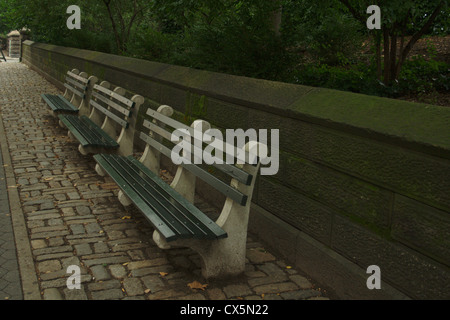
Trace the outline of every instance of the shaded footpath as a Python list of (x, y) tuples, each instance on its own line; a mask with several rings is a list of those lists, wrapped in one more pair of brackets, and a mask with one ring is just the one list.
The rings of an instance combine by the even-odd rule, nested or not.
[[(59, 127), (55, 118), (50, 115), (40, 97), (42, 93), (61, 94), (57, 89), (38, 74), (21, 63), (0, 63), (0, 133), (3, 151), (8, 153), (4, 158), (10, 159), (11, 166), (2, 167), (14, 178), (8, 187), (10, 194), (9, 205), (3, 191), (0, 197), (0, 229), (7, 229), (0, 238), (0, 267), (4, 266), (3, 259), (16, 257), (12, 243), (13, 235), (10, 231), (13, 227), (18, 260), (9, 264), (10, 272), (0, 272), (0, 299), (21, 299), (21, 287), (24, 299), (83, 300), (135, 299), (144, 300), (224, 300), (228, 299), (251, 300), (284, 300), (327, 299), (327, 292), (320, 288), (298, 270), (287, 265), (269, 252), (256, 240), (248, 236), (246, 274), (232, 279), (208, 281), (201, 277), (199, 256), (189, 249), (180, 248), (163, 251), (152, 242), (152, 228), (134, 207), (125, 209), (117, 199), (118, 188), (109, 177), (99, 177), (94, 170), (95, 162), (91, 157), (84, 157), (77, 150), (78, 144), (68, 138), (66, 130)], [(81, 290), (71, 290), (67, 288), (67, 268), (74, 265), (81, 268)], [(196, 199), (196, 205), (203, 211), (217, 214), (217, 210), (202, 199)], [(5, 180), (0, 180), (0, 185), (4, 191)], [(163, 178), (170, 179), (163, 171)], [(20, 269), (20, 285), (18, 274)]]

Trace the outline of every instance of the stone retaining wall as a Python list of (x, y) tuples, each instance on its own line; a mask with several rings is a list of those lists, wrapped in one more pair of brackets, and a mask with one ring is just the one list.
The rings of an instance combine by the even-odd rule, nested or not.
[[(280, 129), (280, 170), (277, 175), (260, 177), (257, 182), (251, 219), (251, 229), (280, 254), (319, 281), (328, 284), (341, 298), (406, 297), (421, 299), (450, 299), (450, 108), (441, 107), (343, 92), (227, 75), (95, 52), (24, 41), (22, 61), (61, 88), (66, 70), (76, 68), (147, 98), (146, 106), (153, 108), (160, 104), (168, 104), (178, 111), (178, 117), (186, 119), (202, 118), (223, 129)], [(368, 291), (366, 268), (371, 265), (379, 265), (383, 282), (382, 291)], [(199, 192), (207, 191), (200, 183)]]

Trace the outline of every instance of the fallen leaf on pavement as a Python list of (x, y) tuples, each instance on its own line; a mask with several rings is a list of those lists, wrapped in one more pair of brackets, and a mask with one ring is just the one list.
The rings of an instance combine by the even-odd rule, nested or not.
[(201, 284), (200, 282), (196, 281), (193, 282), (188, 284), (187, 286), (191, 288), (192, 289), (198, 289), (203, 291), (207, 288), (208, 284)]

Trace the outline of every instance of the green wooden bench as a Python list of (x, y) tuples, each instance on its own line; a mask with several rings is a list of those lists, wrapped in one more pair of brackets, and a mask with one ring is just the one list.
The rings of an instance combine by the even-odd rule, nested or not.
[[(178, 168), (172, 184), (168, 185), (159, 176), (161, 154), (170, 158), (172, 150), (168, 147), (174, 144), (171, 140), (171, 131), (177, 129), (186, 129), (193, 135), (195, 130), (205, 131), (211, 127), (204, 121), (196, 121), (189, 127), (171, 118), (173, 111), (169, 106), (162, 106), (156, 111), (149, 109), (146, 115), (154, 121), (145, 120), (142, 127), (150, 133), (141, 132), (139, 137), (147, 144), (143, 155), (139, 160), (130, 155), (125, 156), (106, 154), (98, 154), (93, 157), (97, 161), (96, 172), (102, 176), (109, 175), (120, 186), (119, 199), (124, 206), (135, 205), (151, 224), (155, 228), (153, 238), (160, 248), (167, 249), (174, 246), (190, 247), (199, 253), (203, 261), (202, 273), (205, 278), (214, 278), (241, 274), (245, 268), (247, 230), (249, 210), (256, 177), (259, 169), (259, 163), (254, 165), (246, 164), (242, 166), (222, 164), (213, 166), (229, 177), (230, 183), (225, 182), (213, 175), (200, 165), (190, 164), (181, 164)], [(219, 219), (214, 221), (193, 205), (194, 201), (196, 178), (201, 179), (227, 197)], [(257, 143), (248, 143), (246, 148), (257, 147)]]
[[(80, 116), (71, 114), (62, 114), (58, 116), (60, 120), (60, 125), (67, 128), (69, 136), (76, 140), (80, 143), (79, 150), (83, 155), (102, 153), (112, 153), (116, 152), (123, 155), (127, 155), (132, 154), (133, 150), (134, 133), (138, 111), (140, 106), (144, 101), (143, 97), (136, 95), (129, 99), (125, 97), (125, 89), (118, 87), (112, 91), (108, 82), (104, 81), (99, 85), (94, 85), (89, 102), (90, 109), (84, 108), (80, 109)], [(89, 117), (85, 114), (89, 112)]]
[(68, 71), (65, 78), (64, 86), (66, 89), (64, 95), (42, 94), (41, 98), (47, 105), (54, 116), (58, 116), (60, 114), (78, 114), (80, 109), (83, 109), (84, 105), (89, 104), (90, 96), (90, 92), (92, 88), (98, 80), (95, 76), (88, 77), (86, 73), (82, 72), (80, 73), (76, 68), (71, 71)]

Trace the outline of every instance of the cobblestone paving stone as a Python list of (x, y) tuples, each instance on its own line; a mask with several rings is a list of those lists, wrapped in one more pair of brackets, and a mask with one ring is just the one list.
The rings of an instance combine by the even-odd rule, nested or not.
[[(246, 300), (327, 299), (326, 293), (315, 285), (300, 272), (288, 266), (269, 252), (256, 240), (248, 236), (246, 274), (232, 279), (207, 281), (201, 277), (198, 255), (189, 249), (172, 249), (164, 252), (152, 242), (152, 228), (134, 208), (126, 209), (117, 200), (118, 189), (111, 179), (98, 176), (94, 171), (95, 161), (90, 157), (83, 157), (77, 150), (77, 144), (69, 139), (66, 132), (49, 113), (45, 105), (40, 98), (41, 93), (60, 93), (55, 87), (22, 63), (1, 63), (0, 68), (0, 110), (7, 137), (19, 194), (27, 225), (28, 233), (42, 299), (92, 300), (113, 299), (147, 299), (151, 300), (170, 299), (207, 300), (240, 299)], [(72, 265), (80, 266), (82, 273), (80, 290), (68, 290), (66, 283), (68, 277), (67, 268)], [(199, 208), (211, 212), (215, 210), (200, 198), (195, 201)], [(193, 289), (187, 285), (195, 281), (208, 285), (203, 290)]]

